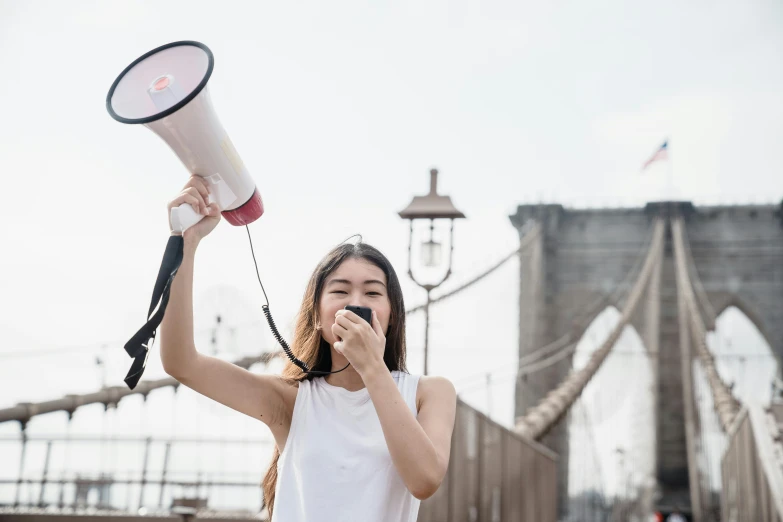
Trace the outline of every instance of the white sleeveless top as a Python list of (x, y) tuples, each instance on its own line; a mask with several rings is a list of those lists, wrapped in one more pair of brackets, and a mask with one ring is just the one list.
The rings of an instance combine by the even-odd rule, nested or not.
[[(355, 521), (416, 522), (420, 501), (409, 492), (393, 464), (379, 420), (367, 389), (352, 391), (331, 385), (321, 376), (310, 381), (304, 380), (299, 383), (289, 434), (277, 465), (278, 475), (272, 522), (350, 522)], [(419, 377), (393, 370), (392, 375), (405, 402), (416, 417), (416, 394)]]

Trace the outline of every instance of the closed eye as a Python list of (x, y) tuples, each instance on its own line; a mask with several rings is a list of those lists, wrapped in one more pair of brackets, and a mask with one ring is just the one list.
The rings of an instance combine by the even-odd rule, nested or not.
[(338, 291), (333, 291), (330, 293), (346, 294), (347, 294), (347, 292), (340, 290), (336, 290)]
[(368, 292), (367, 295), (374, 295), (378, 296), (382, 295), (381, 293), (377, 292)]

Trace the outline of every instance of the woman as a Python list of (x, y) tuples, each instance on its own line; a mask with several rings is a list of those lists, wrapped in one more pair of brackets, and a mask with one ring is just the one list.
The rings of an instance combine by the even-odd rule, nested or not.
[[(263, 482), (265, 503), (274, 522), (366, 521), (415, 522), (420, 501), (435, 494), (447, 471), (457, 398), (453, 385), (444, 378), (409, 375), (405, 366), (405, 312), (400, 285), (392, 266), (380, 252), (366, 244), (340, 245), (323, 259), (311, 277), (298, 315), (292, 347), (295, 356), (314, 370), (337, 373), (314, 377), (289, 362), (281, 376), (259, 375), (197, 351), (193, 337), (192, 292), (194, 257), (199, 242), (214, 229), (221, 217), (218, 208), (207, 204), (210, 189), (199, 176), (192, 176), (168, 209), (186, 202), (206, 217), (183, 233), (184, 257), (172, 286), (167, 310), (161, 325), (160, 348), (164, 371), (191, 389), (268, 424), (276, 442), (275, 456)], [(349, 304), (372, 308), (372, 325), (344, 307)]]

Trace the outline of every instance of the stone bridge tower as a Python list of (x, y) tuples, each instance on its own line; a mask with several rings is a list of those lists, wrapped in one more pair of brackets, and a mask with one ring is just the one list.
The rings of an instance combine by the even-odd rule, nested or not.
[[(510, 220), (523, 236), (528, 219), (541, 223), (542, 233), (520, 258), (520, 318), (519, 352), (520, 358), (570, 332), (578, 336), (608, 304), (621, 309), (624, 303), (608, 301), (593, 311), (587, 309), (603, 296), (608, 297), (620, 283), (624, 283), (623, 299), (635, 279), (626, 277), (644, 254), (651, 235), (651, 221), (657, 216), (679, 214), (684, 218), (695, 269), (703, 287), (695, 290), (710, 303), (703, 312), (708, 329), (714, 328), (714, 318), (729, 306), (736, 306), (752, 321), (765, 338), (778, 360), (779, 368), (783, 359), (783, 205), (696, 207), (689, 202), (648, 203), (644, 208), (571, 210), (558, 205), (520, 205)], [(654, 274), (632, 322), (651, 356), (656, 393), (656, 441), (655, 472), (660, 492), (659, 506), (690, 506), (676, 287), (671, 231), (667, 226), (664, 256), (660, 273)], [(572, 360), (568, 359), (517, 381), (515, 413), (520, 417), (561, 381), (571, 368)], [(541, 440), (560, 455), (558, 476), (561, 513), (567, 502), (568, 460), (567, 422), (562, 422)]]

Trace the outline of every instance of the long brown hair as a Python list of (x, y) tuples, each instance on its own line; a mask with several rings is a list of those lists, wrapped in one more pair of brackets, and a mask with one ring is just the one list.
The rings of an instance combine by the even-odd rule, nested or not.
[[(316, 327), (319, 320), (317, 316), (321, 294), (327, 277), (347, 259), (352, 258), (363, 259), (372, 263), (382, 270), (386, 276), (388, 293), (391, 309), (384, 356), (386, 367), (391, 371), (407, 371), (405, 362), (406, 356), (405, 333), (405, 308), (399, 280), (390, 262), (379, 250), (365, 243), (360, 242), (355, 244), (343, 244), (335, 248), (324, 257), (314, 271), (306, 288), (296, 323), (291, 350), (297, 358), (306, 363), (311, 369), (321, 371), (331, 371), (332, 366), (330, 345), (323, 339)], [(262, 482), (264, 501), (271, 520), (275, 499), (275, 491), (277, 480), (277, 466), (280, 454), (279, 448), (275, 446), (273, 457), (268, 470)], [(313, 376), (304, 372), (288, 360), (282, 372), (282, 378), (292, 383), (307, 379), (312, 380)]]

